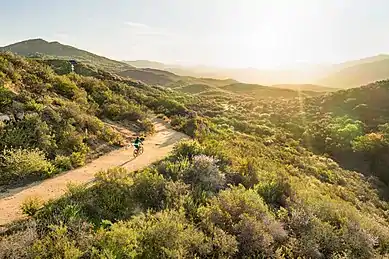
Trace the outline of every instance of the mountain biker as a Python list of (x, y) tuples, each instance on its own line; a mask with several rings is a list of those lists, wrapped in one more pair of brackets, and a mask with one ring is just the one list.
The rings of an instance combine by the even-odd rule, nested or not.
[(137, 151), (139, 151), (140, 146), (144, 143), (143, 142), (144, 138), (139, 138), (141, 137), (137, 136), (133, 144)]

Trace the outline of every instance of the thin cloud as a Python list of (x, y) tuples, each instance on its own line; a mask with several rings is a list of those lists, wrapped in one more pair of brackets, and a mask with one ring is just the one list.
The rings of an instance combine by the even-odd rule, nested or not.
[(125, 24), (131, 27), (138, 28), (150, 28), (148, 25), (141, 23), (134, 22), (128, 21), (126, 22), (125, 23)]
[(132, 34), (134, 34), (138, 36), (173, 36), (174, 34), (166, 29), (157, 27), (153, 27), (146, 24), (135, 22), (130, 21), (126, 21), (124, 25), (127, 25), (130, 30)]

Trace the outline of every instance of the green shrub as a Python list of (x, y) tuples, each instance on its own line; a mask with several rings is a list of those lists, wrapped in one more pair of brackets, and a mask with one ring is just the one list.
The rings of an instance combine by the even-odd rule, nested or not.
[(191, 160), (195, 155), (197, 155), (201, 154), (202, 150), (202, 148), (200, 144), (196, 141), (190, 140), (183, 140), (176, 144), (173, 151), (173, 154), (178, 157), (184, 158), (186, 157)]
[(137, 202), (140, 206), (145, 211), (149, 209), (156, 211), (168, 208), (175, 208), (180, 207), (183, 201), (182, 197), (188, 194), (188, 185), (180, 181), (175, 182), (164, 179), (164, 177), (156, 172), (148, 170), (144, 170), (144, 171), (138, 174), (134, 178), (134, 183), (131, 189), (133, 199), (134, 197), (134, 202)]
[(182, 158), (184, 159), (180, 159), (173, 161), (168, 160), (168, 159), (164, 160), (157, 164), (157, 171), (163, 175), (165, 177), (174, 181), (176, 181), (181, 178), (182, 178), (183, 172), (190, 168), (190, 161), (186, 158)]
[(218, 196), (211, 199), (208, 205), (204, 206), (199, 209), (200, 217), (207, 226), (212, 229), (215, 225), (230, 234), (235, 235), (239, 244), (239, 252), (240, 256), (247, 257), (263, 256), (268, 257), (272, 256), (275, 250), (274, 246), (283, 243), (287, 238), (287, 234), (282, 225), (274, 217), (260, 196), (254, 190), (247, 190), (243, 186), (221, 191)]
[(135, 228), (128, 227), (126, 223), (119, 222), (110, 226), (109, 230), (100, 230), (97, 234), (96, 243), (100, 249), (94, 252), (95, 256), (98, 258), (135, 258), (140, 255), (139, 248), (139, 240), (141, 235)]
[(0, 181), (3, 185), (9, 182), (9, 181), (22, 179), (27, 177), (40, 176), (49, 177), (54, 171), (54, 166), (48, 161), (47, 161), (43, 152), (37, 149), (14, 149), (10, 150), (4, 150), (2, 156), (2, 167), (3, 171), (2, 176)]
[(217, 165), (217, 160), (212, 157), (209, 157), (205, 155), (197, 155), (193, 157), (192, 165), (187, 169), (183, 173), (182, 177), (185, 183), (190, 184), (194, 187), (201, 189), (199, 190), (215, 192), (225, 187), (226, 180), (225, 178), (225, 174), (220, 171)]
[(184, 125), (185, 125), (186, 122), (186, 118), (181, 116), (173, 116), (171, 117), (171, 121), (170, 123), (173, 128), (178, 130), (182, 130)]
[(98, 135), (99, 137), (111, 144), (118, 144), (123, 143), (123, 137), (119, 134), (110, 128), (106, 126), (104, 128), (103, 126), (102, 132), (99, 134)]
[(67, 232), (68, 230), (66, 226), (53, 226), (51, 231), (42, 239), (37, 240), (32, 247), (31, 251), (33, 258), (57, 258), (72, 259), (81, 258), (84, 253), (77, 247), (76, 242), (69, 237)]
[(102, 219), (114, 221), (131, 217), (135, 212), (137, 205), (132, 196), (133, 192), (132, 191), (133, 179), (130, 175), (130, 172), (124, 168), (120, 167), (116, 167), (105, 171), (102, 171), (96, 174), (96, 186), (89, 191), (87, 196), (83, 195), (88, 199), (85, 205), (84, 210), (85, 214), (94, 222), (98, 222), (100, 224)]
[(82, 166), (84, 165), (86, 161), (87, 153), (89, 149), (85, 144), (82, 144), (82, 147), (80, 151), (74, 152), (70, 155), (70, 160), (73, 167), (77, 167)]
[(206, 243), (205, 235), (196, 229), (194, 225), (187, 221), (183, 213), (174, 211), (164, 211), (153, 215), (139, 216), (130, 221), (128, 225), (136, 230), (139, 236), (139, 257), (144, 258), (193, 258), (205, 256), (211, 248)]
[(282, 178), (277, 178), (279, 179), (268, 179), (267, 181), (264, 179), (258, 183), (255, 187), (257, 191), (269, 205), (272, 205), (276, 207), (282, 206), (286, 206), (286, 199), (291, 196), (291, 187), (289, 183), (286, 179)]
[(54, 163), (55, 166), (62, 171), (68, 170), (72, 169), (72, 161), (70, 157), (59, 155), (58, 154), (55, 158)]
[(42, 205), (42, 202), (40, 198), (38, 197), (29, 197), (22, 203), (21, 207), (22, 213), (28, 216), (35, 216), (35, 215), (38, 211)]
[(145, 132), (146, 134), (150, 134), (150, 135), (155, 133), (155, 127), (152, 121), (148, 119), (144, 119), (146, 120), (142, 120), (141, 125), (141, 130)]
[(141, 205), (144, 210), (150, 209), (159, 210), (163, 209), (165, 207), (166, 197), (164, 192), (166, 181), (163, 176), (156, 173), (147, 170), (137, 175), (134, 178), (134, 183), (132, 187), (131, 186), (132, 195), (137, 202)]
[(73, 98), (73, 97), (79, 89), (68, 77), (64, 76), (56, 76), (53, 84), (54, 90), (58, 93), (67, 97), (68, 98)]
[(3, 108), (11, 104), (12, 103), (12, 99), (14, 96), (14, 95), (11, 91), (4, 87), (5, 86), (0, 85), (0, 108)]

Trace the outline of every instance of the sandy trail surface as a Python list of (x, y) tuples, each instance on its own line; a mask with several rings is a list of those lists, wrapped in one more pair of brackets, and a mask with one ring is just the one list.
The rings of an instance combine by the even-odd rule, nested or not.
[[(100, 157), (86, 165), (77, 169), (65, 172), (54, 177), (22, 187), (8, 190), (9, 191), (0, 194), (0, 226), (8, 224), (15, 220), (21, 219), (24, 217), (20, 208), (25, 199), (32, 196), (38, 197), (44, 201), (57, 198), (64, 194), (67, 188), (69, 182), (80, 184), (91, 183), (94, 179), (95, 173), (117, 166), (121, 166), (132, 171), (139, 170), (147, 166), (152, 163), (162, 159), (172, 151), (174, 144), (180, 140), (188, 137), (184, 134), (171, 129), (161, 120), (154, 120), (156, 132), (153, 136), (147, 137), (144, 143), (144, 153), (134, 159), (133, 154), (133, 147), (118, 149)], [(132, 133), (124, 128), (119, 129), (124, 134), (132, 135)]]

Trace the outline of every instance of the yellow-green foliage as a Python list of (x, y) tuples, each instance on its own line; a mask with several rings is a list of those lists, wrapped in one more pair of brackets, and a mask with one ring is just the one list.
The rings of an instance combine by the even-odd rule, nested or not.
[[(124, 125), (132, 124), (141, 131), (147, 134), (154, 132), (153, 124), (149, 117), (150, 109), (169, 114), (185, 114), (186, 108), (180, 102), (166, 97), (166, 92), (160, 89), (149, 87), (145, 85), (138, 85), (134, 82), (117, 79), (108, 73), (104, 72), (94, 74), (95, 78), (76, 74), (56, 73), (41, 60), (30, 60), (8, 53), (0, 53), (0, 60), (0, 113), (8, 116), (10, 120), (6, 122), (1, 122), (0, 133), (0, 150), (8, 153), (15, 149), (37, 149), (55, 168), (41, 172), (41, 176), (47, 176), (52, 173), (84, 165), (88, 157), (100, 146), (108, 144), (108, 149), (123, 143), (123, 137), (101, 121), (108, 118)], [(32, 172), (30, 168), (24, 172), (17, 171), (10, 173), (6, 168), (0, 172), (0, 184), (7, 184), (13, 181), (17, 181), (27, 176), (37, 177), (39, 172)]]
[[(379, 179), (386, 180), (382, 174), (388, 152), (389, 126), (385, 124), (387, 104), (379, 103), (376, 110), (368, 95), (369, 91), (381, 93), (386, 99), (385, 82), (359, 90), (352, 90), (314, 98), (290, 100), (277, 99), (257, 100), (252, 98), (221, 95), (211, 95), (198, 98), (140, 84), (130, 88), (126, 80), (86, 78), (79, 75), (68, 75), (62, 86), (76, 94), (66, 98), (53, 95), (39, 103), (52, 104), (49, 110), (29, 101), (29, 107), (39, 114), (28, 117), (27, 124), (42, 136), (43, 147), (58, 168), (67, 168), (83, 160), (77, 158), (87, 153), (88, 146), (81, 132), (86, 126), (94, 131), (94, 136), (101, 136), (104, 131), (97, 117), (107, 116), (113, 120), (143, 119), (147, 108), (171, 117), (173, 126), (192, 135), (193, 139), (178, 143), (169, 157), (140, 171), (130, 172), (123, 168), (114, 168), (97, 174), (95, 184), (89, 188), (72, 186), (64, 197), (47, 204), (33, 216), (38, 237), (29, 253), (36, 257), (111, 258), (380, 258), (389, 256), (389, 208), (387, 186)], [(13, 143), (23, 143), (30, 138), (20, 126), (12, 128)], [(17, 62), (11, 66), (4, 61), (6, 69), (1, 70), (7, 76), (25, 61)], [(93, 115), (84, 115), (84, 106), (76, 105), (85, 101), (84, 90)], [(369, 174), (362, 170), (367, 176), (344, 168), (354, 166), (358, 169), (364, 166), (372, 170)], [(7, 125), (1, 125), (0, 130), (9, 140)], [(47, 123), (46, 116), (57, 123), (60, 130), (55, 130), (54, 123)], [(20, 77), (15, 75), (13, 80), (21, 80), (23, 72), (19, 71)], [(356, 104), (356, 100), (367, 102), (367, 106)], [(73, 92), (72, 84), (83, 90)], [(56, 78), (48, 72), (44, 78)], [(378, 119), (370, 119), (374, 110)], [(21, 245), (19, 251), (29, 245)], [(69, 161), (63, 157), (70, 154)]]
[(25, 214), (29, 216), (34, 216), (40, 208), (42, 206), (42, 202), (40, 198), (38, 197), (34, 197), (28, 197), (22, 204), (21, 209), (23, 212)]
[(48, 161), (47, 161), (43, 152), (39, 150), (21, 149), (11, 149), (9, 150), (4, 150), (1, 156), (1, 178), (0, 183), (8, 183), (9, 181), (17, 179), (18, 180), (24, 179), (28, 177), (37, 177), (42, 176), (47, 177), (54, 172), (54, 166)]

